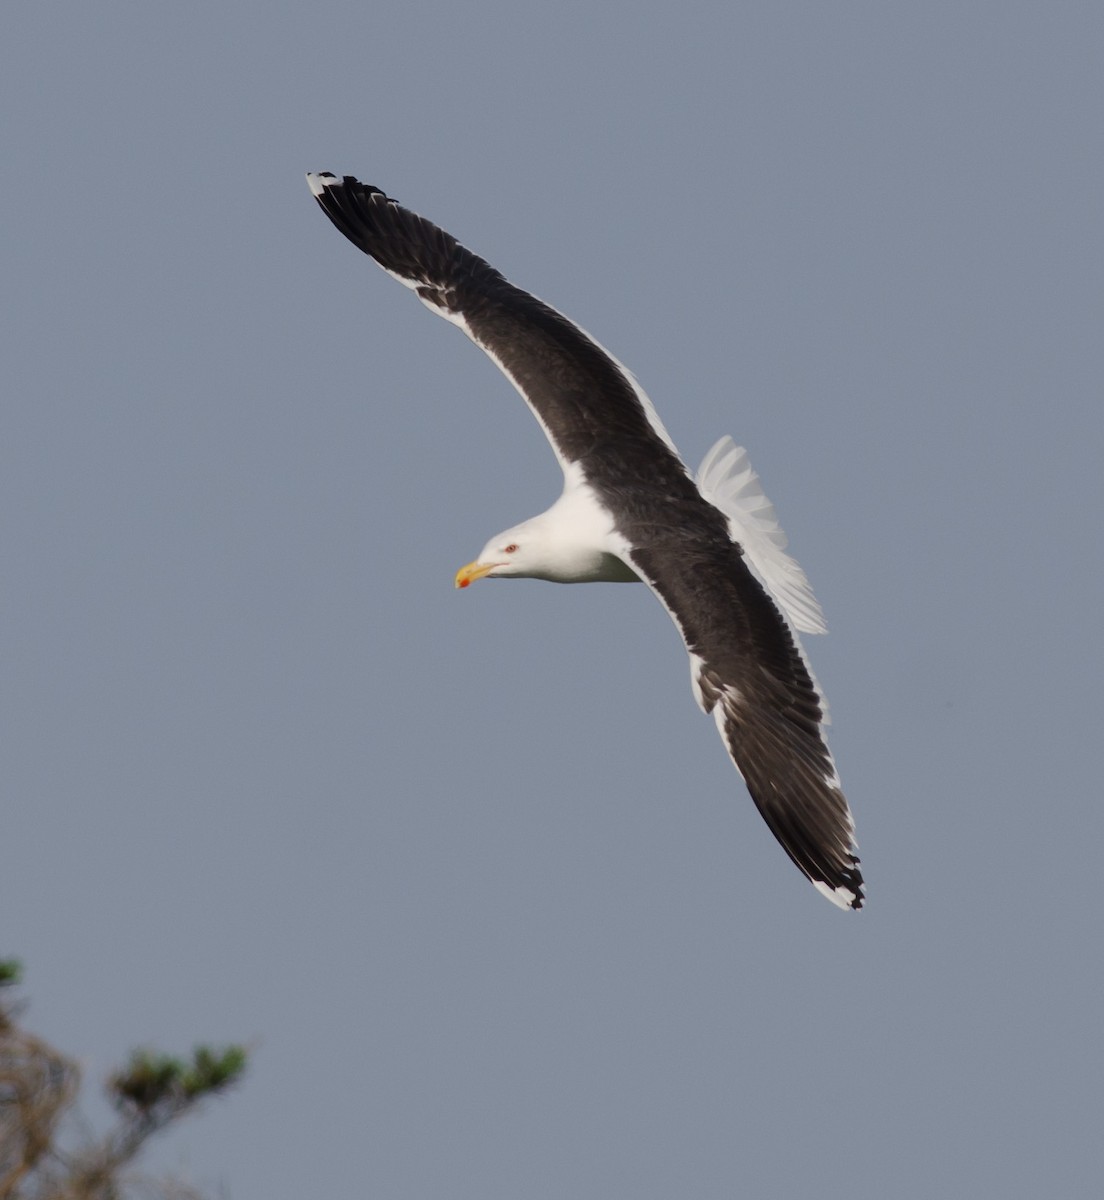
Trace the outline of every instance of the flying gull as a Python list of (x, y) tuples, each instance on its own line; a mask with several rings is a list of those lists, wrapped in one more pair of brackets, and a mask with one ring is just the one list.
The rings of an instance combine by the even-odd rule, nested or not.
[(710, 714), (762, 817), (788, 855), (820, 892), (842, 908), (860, 909), (863, 895), (852, 817), (823, 733), (827, 709), (798, 640), (798, 632), (824, 632), (823, 616), (802, 570), (785, 551), (786, 540), (743, 449), (724, 437), (711, 449), (695, 479), (683, 462), (649, 400), (628, 370), (571, 320), (523, 290), (431, 222), (402, 207), (373, 186), (325, 172), (306, 176), (313, 194), (333, 225), (434, 312), (461, 328), (501, 369), (537, 416), (564, 473), (563, 493), (547, 511), (496, 536), (455, 578), (462, 588), (481, 578), (536, 578), (560, 583), (644, 581), (674, 619), (690, 655), (692, 692), (703, 710)]

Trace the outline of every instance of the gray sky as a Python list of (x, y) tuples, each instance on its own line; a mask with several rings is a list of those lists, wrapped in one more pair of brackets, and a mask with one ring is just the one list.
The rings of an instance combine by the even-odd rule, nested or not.
[[(153, 1160), (240, 1198), (307, 1195), (551, 1200), (1093, 1196), (1101, 1175), (1100, 767), (1102, 146), (1104, 11), (1090, 3), (363, 3), (149, 5), (103, 2), (12, 5), (0, 51), (0, 107), (5, 113), (3, 503), (4, 946), (26, 960), (33, 1026), (101, 1075), (135, 1043), (249, 1040), (257, 1049), (247, 1086), (159, 1149)], [(845, 915), (819, 897), (776, 847), (689, 690), (685, 653), (666, 615), (645, 588), (483, 584), (456, 594), (451, 576), (494, 532), (547, 506), (559, 472), (538, 427), (489, 360), (345, 243), (316, 208), (302, 177), (308, 169), (358, 174), (442, 225), (520, 284), (563, 309), (633, 368), (690, 461), (726, 431), (746, 445), (827, 613), (832, 635), (806, 643), (833, 709), (832, 743), (859, 826), (869, 907)]]

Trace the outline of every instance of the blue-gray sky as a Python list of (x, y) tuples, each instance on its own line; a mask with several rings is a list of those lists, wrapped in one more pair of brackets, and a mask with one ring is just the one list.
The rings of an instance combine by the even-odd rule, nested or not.
[[(267, 3), (147, 5), (106, 1), (13, 6), (0, 50), (0, 106), (5, 113), (3, 503), (3, 948), (26, 960), (33, 1027), (80, 1057), (93, 1081), (137, 1042), (251, 1041), (255, 1065), (240, 1092), (158, 1149), (153, 1160), (240, 1198), (308, 1195), (558, 1200), (819, 1196), (823, 1199), (1093, 1196), (1101, 1178), (1100, 733), (1102, 262), (1102, 9), (1091, 3)], [(726, 431), (747, 447), (826, 611), (832, 634), (807, 645), (833, 709), (832, 743), (857, 819), (870, 900), (862, 914), (843, 914), (815, 894), (771, 839), (690, 692), (685, 653), (667, 617), (645, 588), (483, 584), (456, 594), (451, 575), (494, 533), (554, 499), (559, 471), (534, 421), (487, 359), (342, 240), (310, 199), (305, 170), (357, 173), (445, 227), (519, 283), (563, 309), (633, 368), (690, 461)]]

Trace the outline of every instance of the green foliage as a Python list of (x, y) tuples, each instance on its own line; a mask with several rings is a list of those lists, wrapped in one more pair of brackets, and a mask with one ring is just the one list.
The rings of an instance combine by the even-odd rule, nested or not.
[[(20, 1026), (20, 1005), (0, 995), (0, 1200), (121, 1200), (132, 1195), (201, 1199), (196, 1192), (169, 1179), (158, 1186), (131, 1173), (134, 1163), (149, 1138), (197, 1107), (205, 1098), (222, 1092), (242, 1079), (247, 1065), (247, 1051), (237, 1044), (220, 1049), (200, 1044), (189, 1058), (176, 1058), (146, 1049), (133, 1052), (126, 1066), (107, 1079), (107, 1090), (119, 1115), (116, 1125), (100, 1137), (86, 1135), (78, 1146), (62, 1145), (59, 1131), (73, 1127), (68, 1117), (76, 1101), (80, 1075), (75, 1063)], [(0, 960), (0, 990), (20, 981), (20, 964), (14, 960)]]
[(109, 1078), (108, 1087), (117, 1107), (124, 1111), (134, 1110), (149, 1117), (160, 1107), (175, 1109), (227, 1088), (242, 1077), (248, 1056), (242, 1046), (231, 1046), (219, 1051), (202, 1045), (194, 1050), (191, 1062), (145, 1050), (134, 1051), (127, 1067)]

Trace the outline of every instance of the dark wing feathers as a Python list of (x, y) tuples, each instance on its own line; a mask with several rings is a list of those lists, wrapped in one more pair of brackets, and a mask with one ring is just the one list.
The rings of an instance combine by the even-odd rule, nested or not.
[(322, 173), (320, 188), (312, 186), (317, 202), (336, 227), (355, 245), (391, 273), (416, 290), (423, 289), (432, 294), (423, 298), (445, 308), (449, 307), (449, 293), (475, 276), (485, 280), (503, 278), (494, 268), (459, 244), (451, 235), (390, 199), (379, 189), (348, 176), (339, 181), (328, 173)]
[(647, 540), (641, 529), (631, 555), (634, 565), (663, 601), (679, 627), (690, 653), (700, 660), (697, 681), (703, 707), (713, 713), (727, 747), (767, 825), (799, 869), (841, 906), (861, 908), (863, 894), (851, 818), (822, 730), (822, 702), (791, 631), (734, 544), (669, 538)]
[(378, 189), (347, 176), (340, 180), (323, 173), (311, 187), (321, 208), (345, 236), (387, 271), (416, 291), (422, 301), (462, 327), (514, 382), (537, 416), (563, 464), (577, 462), (611, 437), (637, 444), (652, 457), (668, 457), (676, 469), (685, 474), (685, 469), (654, 429), (638, 393), (624, 371), (594, 340), (565, 316), (507, 280), (489, 264), (432, 223), (400, 206)]

